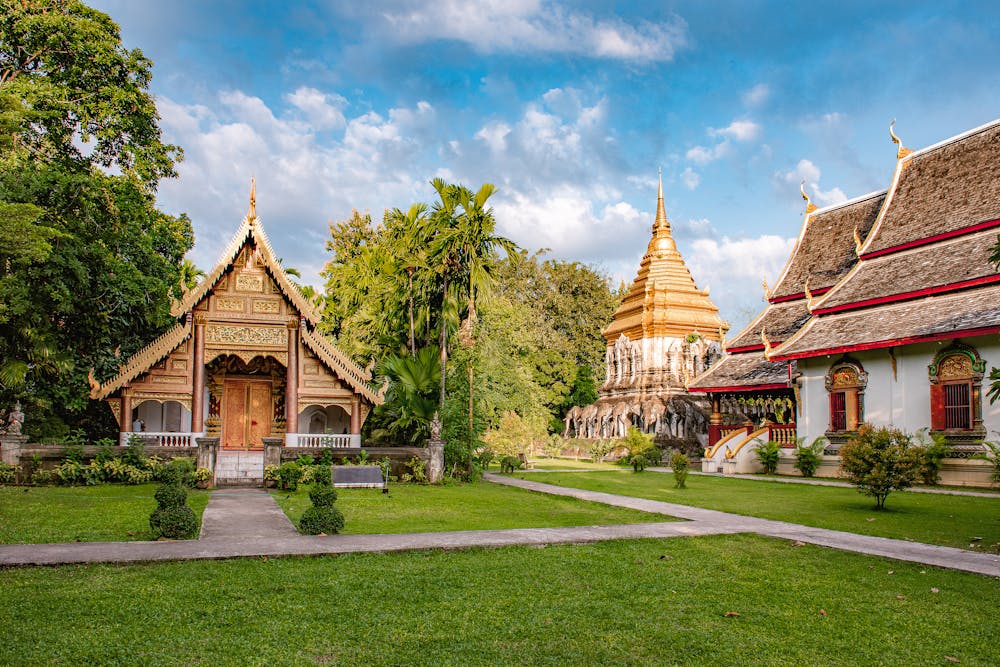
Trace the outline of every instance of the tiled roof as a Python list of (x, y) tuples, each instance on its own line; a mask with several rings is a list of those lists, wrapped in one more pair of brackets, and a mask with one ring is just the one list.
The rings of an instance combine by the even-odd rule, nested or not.
[(715, 364), (710, 369), (693, 380), (689, 385), (689, 391), (695, 391), (726, 387), (739, 387), (750, 391), (756, 386), (788, 383), (788, 362), (767, 361), (763, 352), (747, 352), (727, 356)]
[(797, 334), (772, 352), (772, 359), (778, 360), (836, 353), (853, 349), (871, 349), (929, 340), (938, 340), (1000, 329), (1000, 285), (988, 286), (882, 306), (831, 314), (814, 318)]
[(823, 297), (814, 307), (819, 310), (929, 289), (998, 275), (989, 259), (992, 247), (997, 244), (997, 230), (987, 230), (978, 233), (904, 251), (863, 260), (842, 286)]
[(192, 326), (189, 318), (182, 323), (177, 324), (124, 362), (116, 375), (103, 384), (92, 386), (90, 397), (97, 400), (106, 398), (165, 358), (192, 334)]
[(876, 252), (1000, 218), (1000, 119), (958, 137), (909, 155), (898, 162), (896, 182), (888, 205), (863, 249), (864, 253)]
[(854, 230), (858, 230), (860, 238), (864, 239), (870, 230), (885, 198), (885, 191), (864, 196), (842, 205), (819, 210), (807, 216), (802, 231), (790, 258), (772, 291), (771, 298), (777, 298), (803, 293), (807, 277), (811, 291), (832, 286), (858, 262), (855, 250)]
[(797, 331), (809, 319), (810, 315), (804, 299), (768, 305), (765, 310), (737, 335), (735, 339), (728, 341), (727, 347), (731, 349), (754, 345), (762, 345), (761, 329), (765, 328), (768, 339), (775, 343), (785, 340)]

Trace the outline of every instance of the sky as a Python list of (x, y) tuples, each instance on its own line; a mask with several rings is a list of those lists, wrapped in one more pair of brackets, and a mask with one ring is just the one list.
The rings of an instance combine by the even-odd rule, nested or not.
[(488, 181), (499, 187), (492, 199), (498, 231), (531, 252), (546, 248), (548, 257), (590, 263), (618, 281), (632, 281), (647, 245), (655, 211), (658, 169), (662, 171), (666, 210), (680, 249), (700, 289), (706, 287), (735, 332), (763, 306), (762, 277), (773, 283), (794, 245), (805, 211), (800, 182), (817, 206), (831, 205), (888, 187), (897, 155), (887, 130), (891, 120), (906, 147), (920, 149), (1000, 117), (1000, 5), (994, 2), (725, 2), (553, 2), (542, 0), (399, 0), (275, 2), (98, 0), (90, 3), (119, 22), (125, 47), (141, 49), (154, 63), (152, 84), (165, 140), (185, 150), (176, 178), (161, 183), (157, 202), (164, 211), (191, 215), (197, 241), (189, 257), (209, 271), (246, 213), (251, 174), (257, 179), (257, 212), (279, 257), (319, 288), (330, 223), (348, 218), (354, 208), (380, 219), (384, 210), (435, 199), (429, 181), (436, 176), (476, 188)]

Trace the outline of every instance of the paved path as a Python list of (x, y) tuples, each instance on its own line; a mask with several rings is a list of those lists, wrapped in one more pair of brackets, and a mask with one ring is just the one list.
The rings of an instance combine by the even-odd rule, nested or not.
[(596, 542), (615, 539), (660, 538), (751, 532), (830, 547), (1000, 577), (1000, 556), (822, 529), (637, 498), (562, 487), (489, 474), (485, 477), (491, 482), (687, 519), (689, 521), (605, 526), (466, 531), (378, 535), (299, 536), (271, 496), (262, 490), (225, 489), (214, 492), (203, 516), (201, 539), (188, 541), (76, 543), (0, 545), (0, 566), (47, 565), (110, 562), (114, 563), (225, 558), (352, 553)]

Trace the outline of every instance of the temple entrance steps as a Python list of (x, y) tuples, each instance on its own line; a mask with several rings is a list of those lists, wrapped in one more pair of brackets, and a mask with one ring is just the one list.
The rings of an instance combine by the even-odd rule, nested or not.
[(216, 459), (215, 472), (215, 486), (225, 486), (264, 487), (263, 470), (263, 451), (229, 451), (223, 450), (218, 452)]

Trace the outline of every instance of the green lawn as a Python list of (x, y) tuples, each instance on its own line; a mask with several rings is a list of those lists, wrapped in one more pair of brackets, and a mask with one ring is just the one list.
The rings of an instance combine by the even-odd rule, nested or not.
[[(338, 489), (337, 507), (345, 514), (345, 534), (404, 533), (442, 531), (616, 524), (669, 521), (671, 517), (531, 492), (484, 482), (472, 484), (426, 486), (407, 484), (390, 485), (391, 494), (367, 489)], [(295, 524), (304, 510), (310, 506), (307, 487), (303, 486), (295, 493), (273, 491), (274, 498)]]
[(952, 658), (964, 665), (994, 665), (1000, 650), (1000, 581), (983, 577), (747, 535), (608, 542), (586, 545), (348, 555), (337, 557), (248, 559), (120, 566), (108, 565), (13, 569), (3, 572), (4, 585), (0, 591), (0, 664), (243, 665), (475, 665), (482, 664), (585, 665), (655, 664), (714, 665), (945, 665)]
[(597, 463), (590, 460), (578, 460), (562, 458), (552, 459), (542, 458), (533, 460), (534, 466), (536, 470), (554, 471), (579, 470), (601, 470), (606, 471), (622, 469), (622, 467), (614, 464), (597, 462)]
[(675, 489), (672, 474), (648, 472), (639, 474), (628, 471), (586, 473), (517, 473), (518, 477), (528, 480), (650, 499), (863, 534), (904, 539), (933, 544), (980, 550), (996, 551), (1000, 545), (1000, 499), (931, 494), (894, 492), (889, 497), (884, 511), (876, 511), (874, 500), (851, 488), (828, 487), (775, 483), (707, 476), (688, 476), (686, 489)]
[[(117, 485), (104, 485), (89, 487), (0, 487), (0, 543), (41, 543), (83, 541), (127, 541), (152, 539), (148, 517), (157, 506), (153, 496), (158, 486), (153, 483), (133, 486)], [(188, 503), (200, 519), (208, 500), (208, 491), (189, 490)]]

